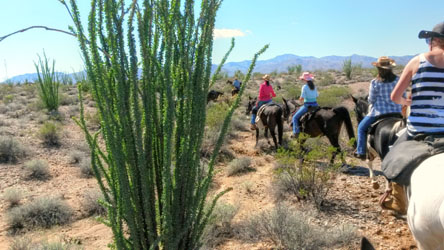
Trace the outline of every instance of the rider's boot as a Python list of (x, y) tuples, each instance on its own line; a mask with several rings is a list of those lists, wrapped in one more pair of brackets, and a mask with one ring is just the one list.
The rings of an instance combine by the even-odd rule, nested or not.
[(407, 211), (407, 203), (405, 191), (403, 186), (394, 182), (391, 182), (392, 189), (391, 194), (391, 198), (388, 199), (384, 201), (382, 201), (381, 206), (386, 209), (392, 210), (396, 212), (401, 215), (406, 215)]

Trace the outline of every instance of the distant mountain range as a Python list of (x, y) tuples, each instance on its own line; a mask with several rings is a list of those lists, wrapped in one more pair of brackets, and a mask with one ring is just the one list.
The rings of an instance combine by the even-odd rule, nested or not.
[[(319, 58), (310, 56), (305, 57), (291, 54), (284, 54), (271, 59), (258, 61), (253, 72), (268, 73), (275, 71), (280, 72), (286, 72), (289, 66), (298, 65), (302, 65), (303, 70), (311, 71), (316, 70), (329, 70), (327, 69), (341, 70), (345, 60), (350, 59), (352, 60), (352, 64), (360, 64), (365, 68), (374, 67), (370, 64), (378, 59), (376, 58), (367, 56), (357, 55), (356, 54), (349, 56), (328, 56)], [(251, 62), (250, 60), (239, 62), (232, 62), (226, 63), (222, 69), (222, 71), (227, 72), (231, 77), (237, 69), (244, 73), (248, 70)], [(13, 77), (7, 80), (7, 82), (22, 83), (26, 81), (33, 82), (37, 79), (37, 75), (35, 73), (26, 74)], [(394, 59), (398, 65), (406, 65), (413, 56), (389, 56)], [(75, 82), (76, 77), (75, 76), (83, 73), (81, 72), (66, 75)], [(217, 67), (217, 65), (213, 65), (213, 72)], [(63, 73), (59, 73), (58, 74), (63, 75)]]

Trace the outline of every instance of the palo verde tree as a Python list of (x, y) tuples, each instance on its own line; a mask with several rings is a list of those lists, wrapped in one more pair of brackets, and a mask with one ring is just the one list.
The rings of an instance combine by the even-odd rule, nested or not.
[[(77, 121), (84, 131), (92, 152), (91, 161), (94, 172), (104, 196), (104, 203), (109, 214), (104, 222), (112, 228), (116, 248), (121, 249), (197, 249), (200, 245), (199, 240), (217, 199), (223, 192), (206, 205), (209, 186), (212, 180), (214, 164), (234, 111), (239, 104), (245, 85), (241, 89), (240, 93), (228, 111), (210, 162), (208, 172), (203, 171), (200, 161), (200, 149), (204, 133), (207, 93), (228, 54), (224, 58), (217, 72), (211, 77), (211, 60), (215, 17), (222, 0), (202, 0), (199, 8), (201, 14), (195, 15), (194, 0), (146, 0), (142, 1), (104, 0), (92, 0), (87, 32), (81, 22), (79, 11), (75, 0), (59, 0), (66, 7), (74, 22), (71, 31), (78, 39), (91, 85), (91, 91), (98, 108), (101, 119), (101, 130), (94, 135), (89, 132), (84, 119), (82, 102), (80, 120)], [(266, 46), (255, 55), (243, 82), (247, 84), (257, 58), (268, 47)], [(104, 145), (98, 143), (99, 137), (103, 137)]]

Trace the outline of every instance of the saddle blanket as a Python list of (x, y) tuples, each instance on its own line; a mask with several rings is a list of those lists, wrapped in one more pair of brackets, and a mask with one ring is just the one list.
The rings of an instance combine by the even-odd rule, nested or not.
[(384, 174), (388, 179), (403, 185), (410, 185), (410, 178), (413, 172), (419, 164), (429, 157), (444, 152), (444, 135), (420, 135), (411, 140), (402, 142), (391, 148), (390, 150), (384, 159), (381, 167)]

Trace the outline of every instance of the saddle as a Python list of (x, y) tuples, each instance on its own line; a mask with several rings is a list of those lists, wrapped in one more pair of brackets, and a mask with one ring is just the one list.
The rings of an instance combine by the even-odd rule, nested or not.
[[(299, 120), (299, 124), (302, 126), (306, 122), (312, 119), (312, 118), (316, 113), (318, 110), (322, 109), (321, 107), (317, 106), (311, 106), (307, 108), (309, 109), (308, 110), (304, 115), (303, 114)], [(292, 118), (297, 111), (297, 110), (291, 114), (291, 116)], [(290, 125), (292, 128), (293, 124), (292, 121)]]
[(377, 116), (375, 122), (373, 122), (369, 128), (368, 133), (369, 135), (373, 135), (375, 133), (377, 125), (382, 122), (388, 119), (393, 118), (399, 118), (401, 121), (403, 118), (403, 117), (401, 113), (386, 113), (388, 114), (384, 114)]
[(414, 170), (426, 159), (436, 154), (443, 153), (444, 151), (444, 134), (428, 135), (424, 134), (420, 134), (415, 136), (413, 140), (404, 141), (398, 144), (389, 151), (381, 165), (382, 170), (387, 179), (406, 186), (410, 184), (410, 178)]

